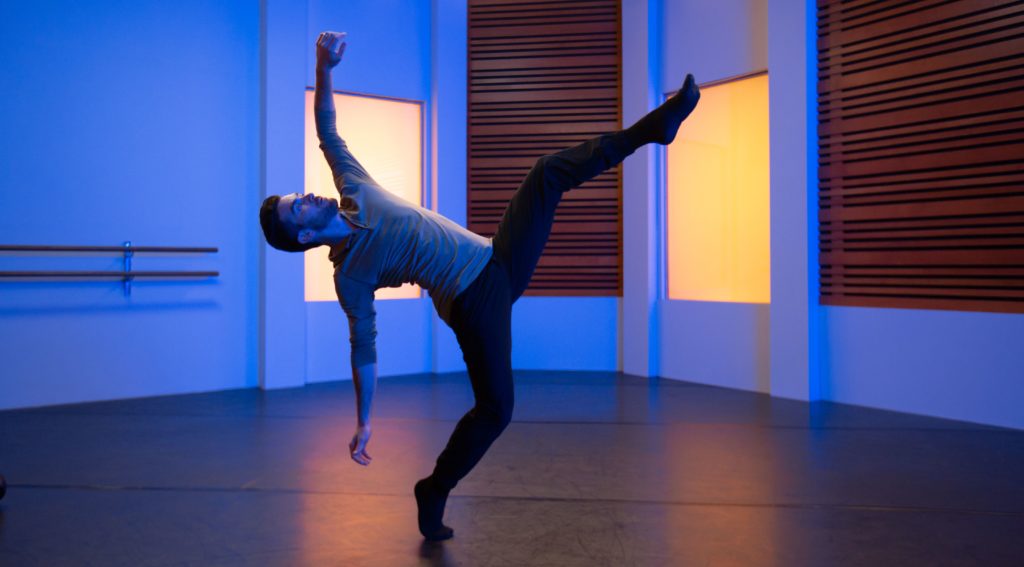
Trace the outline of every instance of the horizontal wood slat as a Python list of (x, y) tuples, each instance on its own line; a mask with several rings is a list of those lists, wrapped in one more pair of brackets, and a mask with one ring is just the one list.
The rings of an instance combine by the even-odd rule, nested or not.
[[(493, 236), (506, 207), (523, 178), (539, 157), (568, 148), (592, 137), (621, 128), (620, 0), (547, 1), (469, 0), (467, 226), (483, 236)], [(601, 174), (565, 195), (559, 205), (550, 238), (527, 290), (526, 295), (618, 296), (622, 289), (621, 234), (621, 167)]]
[(882, 0), (859, 2), (818, 0), (819, 265), (821, 304), (838, 305), (969, 310), (1024, 313), (1024, 0)]

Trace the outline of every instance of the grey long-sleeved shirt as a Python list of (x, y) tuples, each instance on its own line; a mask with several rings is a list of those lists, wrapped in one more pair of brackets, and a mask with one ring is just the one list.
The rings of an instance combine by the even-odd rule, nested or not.
[(369, 178), (352, 184), (353, 175), (346, 184), (343, 173), (351, 156), (335, 128), (335, 112), (317, 110), (315, 118), (321, 148), (332, 170), (335, 185), (341, 195), (339, 212), (358, 228), (340, 244), (331, 247), (330, 258), (334, 266), (335, 287), (341, 305), (349, 320), (352, 364), (357, 367), (376, 361), (374, 291), (382, 287), (397, 287), (405, 283), (414, 283), (427, 290), (441, 318), (448, 324), (453, 299), (471, 284), (492, 256), (492, 240), (471, 232), (443, 216), (390, 194)]

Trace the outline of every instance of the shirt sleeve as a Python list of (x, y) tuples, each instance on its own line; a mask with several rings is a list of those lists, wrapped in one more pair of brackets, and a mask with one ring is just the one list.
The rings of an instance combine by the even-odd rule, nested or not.
[(334, 276), (336, 291), (341, 305), (348, 318), (351, 349), (351, 360), (353, 367), (357, 367), (376, 362), (375, 338), (377, 333), (375, 325), (374, 290), (373, 286), (339, 274)]
[(336, 124), (336, 111), (315, 110), (315, 121), (317, 133), (320, 142), (320, 147), (331, 169), (335, 184), (339, 189), (345, 185), (344, 179), (346, 175), (349, 177), (348, 182), (357, 181), (371, 181), (369, 174), (350, 152), (345, 142), (338, 134)]

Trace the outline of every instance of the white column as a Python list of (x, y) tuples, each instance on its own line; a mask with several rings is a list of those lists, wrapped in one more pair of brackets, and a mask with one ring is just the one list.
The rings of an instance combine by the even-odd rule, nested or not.
[[(623, 292), (620, 322), (621, 349), (620, 367), (625, 374), (653, 376), (658, 374), (658, 345), (656, 307), (658, 286), (656, 205), (657, 201), (656, 148), (648, 144), (623, 162)], [(623, 126), (628, 126), (657, 105), (660, 85), (660, 34), (661, 0), (622, 0), (622, 88)]]
[(769, 0), (768, 31), (770, 150), (771, 294), (770, 325), (771, 395), (802, 400), (818, 400), (821, 377), (819, 365), (820, 320), (823, 310), (818, 306), (817, 253), (817, 178), (815, 2), (811, 0)]
[[(467, 53), (468, 11), (466, 0), (431, 0), (431, 28), (430, 95), (431, 123), (430, 150), (432, 161), (430, 185), (430, 204), (436, 211), (463, 226), (467, 226)], [(432, 319), (431, 346), (431, 372), (465, 371), (461, 352), (452, 331), (438, 316), (429, 300), (428, 306)]]
[[(307, 35), (307, 0), (260, 0), (261, 32), (261, 121), (260, 192), (262, 197), (304, 191), (304, 114), (307, 60), (313, 46)], [(303, 254), (277, 251), (266, 244), (261, 235), (260, 338), (260, 386), (265, 389), (299, 386), (306, 382), (306, 308), (304, 300), (304, 273)], [(256, 211), (252, 211), (252, 220), (256, 222)]]

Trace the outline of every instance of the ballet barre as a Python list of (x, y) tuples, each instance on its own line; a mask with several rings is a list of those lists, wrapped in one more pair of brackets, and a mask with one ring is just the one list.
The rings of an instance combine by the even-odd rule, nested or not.
[(124, 294), (127, 298), (131, 293), (131, 282), (137, 278), (206, 278), (219, 276), (219, 271), (132, 271), (132, 260), (135, 253), (217, 253), (219, 248), (212, 247), (133, 246), (129, 240), (121, 246), (66, 246), (44, 245), (0, 245), (0, 252), (46, 252), (96, 253), (115, 252), (123, 255), (123, 268), (119, 270), (55, 270), (33, 271), (0, 271), (0, 278), (82, 278), (86, 279), (109, 278), (121, 279), (124, 287)]

